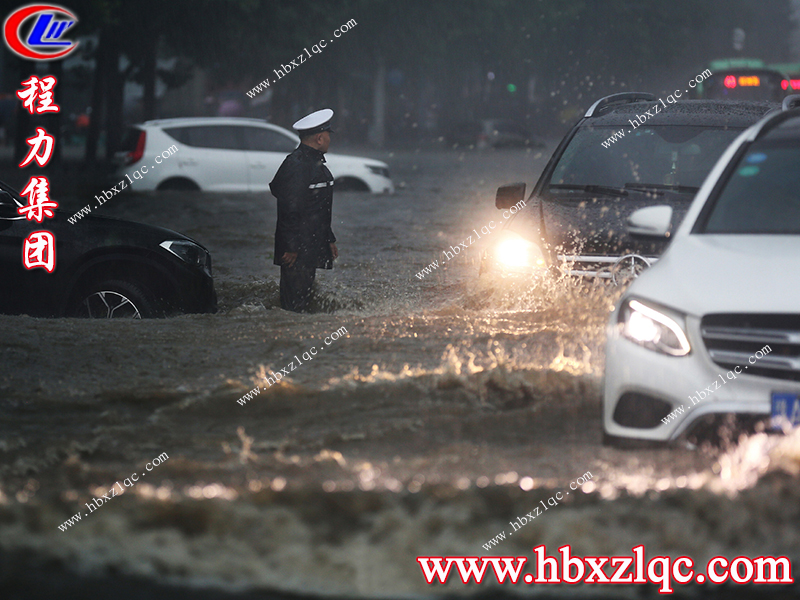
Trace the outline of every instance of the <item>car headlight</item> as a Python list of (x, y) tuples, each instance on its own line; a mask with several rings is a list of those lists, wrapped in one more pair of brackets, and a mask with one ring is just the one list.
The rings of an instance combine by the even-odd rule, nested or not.
[(173, 254), (188, 264), (204, 271), (207, 275), (212, 276), (210, 254), (202, 247), (192, 242), (184, 240), (170, 240), (161, 242), (160, 246), (169, 252)]
[(691, 348), (682, 324), (683, 316), (667, 310), (646, 305), (636, 299), (627, 299), (621, 306), (618, 317), (618, 322), (622, 335), (631, 341), (651, 350), (674, 356), (685, 356), (690, 352)]
[(373, 166), (368, 166), (368, 168), (371, 173), (382, 176), (388, 179), (390, 178), (389, 170), (387, 167)]
[(513, 270), (527, 270), (537, 267), (542, 267), (546, 264), (540, 247), (516, 234), (506, 232), (506, 237), (497, 243), (494, 249), (494, 258), (502, 267)]

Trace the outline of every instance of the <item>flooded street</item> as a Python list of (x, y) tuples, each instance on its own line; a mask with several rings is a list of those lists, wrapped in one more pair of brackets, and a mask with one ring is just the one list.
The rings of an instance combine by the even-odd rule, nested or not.
[[(629, 553), (633, 545), (645, 544), (648, 554), (690, 555), (697, 564), (719, 554), (800, 558), (800, 437), (754, 435), (725, 450), (685, 448), (620, 450), (602, 446), (601, 395), (606, 321), (620, 290), (561, 282), (537, 287), (478, 276), (481, 252), (497, 233), (479, 240), (421, 281), (415, 274), (501, 213), (494, 208), (494, 192), (500, 184), (526, 180), (529, 191), (554, 148), (498, 151), (419, 150), (371, 153), (389, 164), (398, 192), (390, 196), (336, 192), (332, 219), (340, 254), (333, 271), (318, 271), (314, 314), (297, 315), (278, 308), (278, 268), (271, 264), (277, 204), (272, 196), (178, 192), (114, 197), (99, 213), (166, 227), (194, 238), (211, 250), (219, 313), (129, 322), (0, 316), (0, 558), (0, 577), (11, 591), (32, 584), (25, 570), (66, 571), (83, 579), (117, 573), (186, 587), (240, 592), (253, 589), (366, 598), (464, 593), (460, 582), (428, 587), (415, 557), (487, 554), (481, 546), (538, 503), (589, 472), (592, 478), (487, 555), (531, 555), (532, 546), (545, 543), (551, 556), (562, 544), (585, 556)], [(136, 470), (146, 476), (109, 505), (84, 514), (85, 504)], [(271, 387), (263, 379), (313, 347), (325, 349)], [(615, 597), (644, 598), (640, 586), (614, 587)], [(170, 458), (151, 473), (144, 464), (165, 451)], [(83, 519), (63, 532), (57, 527), (80, 509)], [(594, 597), (605, 590), (584, 586), (569, 592)], [(327, 346), (323, 339), (342, 327), (347, 333)], [(236, 402), (257, 385), (261, 392), (242, 405)], [(703, 598), (703, 586), (684, 586), (686, 592)]]

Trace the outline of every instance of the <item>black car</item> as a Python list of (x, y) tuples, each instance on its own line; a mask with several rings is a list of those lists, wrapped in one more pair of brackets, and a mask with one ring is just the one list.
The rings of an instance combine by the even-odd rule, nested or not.
[(528, 273), (555, 267), (572, 275), (598, 277), (620, 283), (651, 264), (666, 248), (669, 239), (636, 238), (627, 234), (626, 221), (634, 210), (653, 205), (670, 205), (673, 210), (672, 230), (682, 221), (696, 192), (724, 150), (740, 132), (769, 112), (781, 108), (777, 103), (748, 101), (688, 100), (662, 105), (661, 101), (651, 94), (633, 92), (612, 95), (597, 101), (563, 139), (546, 166), (528, 200), (524, 202), (525, 184), (512, 184), (498, 189), (496, 207), (504, 210), (505, 227), (495, 246), (484, 255), (481, 272), (498, 270), (504, 273)]
[[(201, 245), (187, 237), (169, 230), (128, 221), (91, 215), (74, 224), (68, 223), (66, 214), (56, 209), (54, 217), (39, 223), (18, 214), (17, 209), (27, 203), (14, 189), (0, 181), (0, 313), (48, 317), (140, 318), (165, 316), (183, 312), (216, 312), (216, 301), (209, 252)], [(23, 244), (29, 233), (42, 230), (52, 232), (56, 242), (55, 267), (50, 273), (43, 268), (26, 269), (23, 263)]]

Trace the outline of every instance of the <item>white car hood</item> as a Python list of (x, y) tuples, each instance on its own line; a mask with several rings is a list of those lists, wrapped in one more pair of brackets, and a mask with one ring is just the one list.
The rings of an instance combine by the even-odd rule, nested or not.
[(732, 235), (690, 234), (676, 238), (658, 263), (633, 283), (627, 294), (648, 298), (685, 313), (700, 316), (711, 313), (800, 313), (800, 235)]

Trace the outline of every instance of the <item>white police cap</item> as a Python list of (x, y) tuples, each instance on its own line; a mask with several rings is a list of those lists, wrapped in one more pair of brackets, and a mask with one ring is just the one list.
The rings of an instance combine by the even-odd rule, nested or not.
[(333, 110), (325, 108), (312, 113), (295, 122), (292, 126), (301, 137), (327, 131), (333, 132), (330, 125), (330, 122), (334, 114)]

